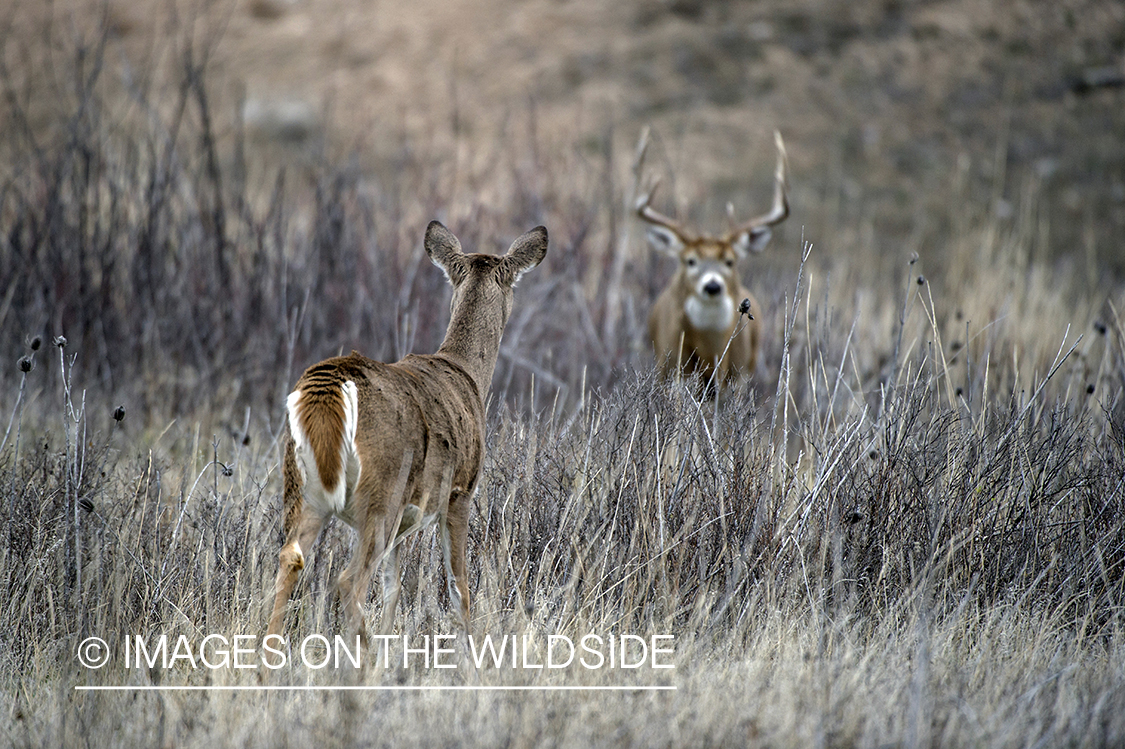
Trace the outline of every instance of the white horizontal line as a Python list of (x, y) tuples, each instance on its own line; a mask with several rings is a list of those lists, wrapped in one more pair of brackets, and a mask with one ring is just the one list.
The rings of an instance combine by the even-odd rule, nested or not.
[(146, 686), (103, 685), (99, 686), (74, 686), (75, 691), (675, 691), (678, 687), (649, 685), (637, 686), (527, 686), (511, 685), (489, 686), (452, 685), (448, 686), (293, 686), (273, 685), (247, 686), (166, 686), (150, 685)]

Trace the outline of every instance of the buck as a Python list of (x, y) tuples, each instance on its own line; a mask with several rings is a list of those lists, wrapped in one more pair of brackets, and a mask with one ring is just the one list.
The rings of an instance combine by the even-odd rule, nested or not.
[(288, 431), (283, 458), (284, 543), (280, 550), (274, 602), (267, 635), (281, 636), (287, 602), (309, 552), (328, 518), (336, 515), (359, 533), (349, 564), (338, 580), (338, 592), (348, 625), (366, 641), (362, 608), (374, 570), (383, 562), (383, 604), (380, 633), (390, 632), (400, 590), (397, 544), (409, 533), (437, 523), (451, 603), (468, 632), (470, 602), (465, 559), (468, 513), (483, 461), (485, 402), (498, 355), (501, 336), (513, 306), (513, 287), (521, 275), (541, 262), (549, 245), (546, 228), (539, 226), (516, 239), (505, 256), (463, 253), (457, 237), (436, 220), (427, 227), (423, 248), (452, 284), (451, 317), (443, 343), (434, 355), (409, 355), (392, 365), (371, 360), (354, 351), (348, 356), (331, 358), (307, 368), (287, 400)]
[[(727, 207), (729, 231), (723, 236), (691, 233), (680, 223), (654, 210), (650, 203), (658, 182), (639, 196), (635, 204), (636, 214), (649, 225), (647, 239), (654, 249), (679, 260), (678, 270), (656, 300), (649, 316), (649, 331), (661, 376), (699, 372), (709, 391), (738, 377), (751, 375), (755, 369), (761, 328), (752, 313), (760, 309), (752, 295), (744, 288), (736, 268), (737, 262), (752, 252), (762, 252), (771, 237), (771, 227), (786, 219), (789, 211), (786, 193), (787, 159), (781, 134), (775, 131), (777, 158), (773, 204), (770, 212), (741, 224), (734, 224), (732, 205)], [(636, 170), (639, 175), (647, 140), (644, 135), (638, 149)], [(739, 319), (743, 300), (750, 300), (745, 322)]]

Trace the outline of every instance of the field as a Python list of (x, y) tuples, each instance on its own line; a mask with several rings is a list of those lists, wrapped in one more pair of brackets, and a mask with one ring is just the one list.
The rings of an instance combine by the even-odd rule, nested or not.
[[(1125, 109), (1125, 11), (1115, 3), (995, 3), (987, 12), (958, 3), (714, 2), (556, 3), (323, 3), (331, 23), (310, 26), (311, 0), (173, 6), (169, 3), (15, 4), (0, 20), (0, 513), (8, 537), (0, 561), (0, 733), (11, 746), (545, 745), (568, 746), (1110, 746), (1125, 743)], [(543, 223), (552, 237), (545, 262), (520, 280), (489, 397), (486, 460), (468, 531), (473, 643), (452, 612), (432, 531), (405, 545), (402, 600), (389, 656), (317, 667), (343, 625), (333, 583), (349, 558), (353, 532), (335, 520), (321, 537), (290, 604), (285, 666), (274, 669), (262, 648), (281, 539), (280, 443), (286, 395), (306, 365), (353, 348), (383, 360), (437, 349), (448, 321), (449, 286), (420, 249), (428, 220), (442, 219), (471, 251), (501, 252), (521, 232)], [(655, 377), (644, 320), (672, 267), (649, 250), (628, 208), (639, 184), (632, 149), (644, 124), (655, 133), (646, 176), (661, 176), (660, 210), (718, 229), (727, 200), (748, 215), (767, 207), (774, 126), (790, 148), (793, 216), (742, 272), (762, 308), (764, 347), (755, 377), (713, 402)], [(520, 651), (475, 665), (484, 636)], [(107, 642), (108, 663), (91, 668), (91, 636)], [(374, 584), (368, 623), (382, 605)]]

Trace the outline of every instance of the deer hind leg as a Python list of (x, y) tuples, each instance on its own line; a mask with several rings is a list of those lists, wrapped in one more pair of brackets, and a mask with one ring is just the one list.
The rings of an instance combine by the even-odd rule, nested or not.
[(286, 541), (279, 553), (279, 568), (275, 584), (275, 595), (273, 608), (268, 629), (268, 635), (281, 635), (285, 610), (300, 571), (306, 564), (305, 553), (310, 550), (326, 520), (305, 508), (287, 535)]
[(383, 518), (372, 518), (363, 525), (351, 560), (348, 566), (340, 576), (337, 586), (340, 600), (348, 630), (359, 634), (363, 643), (367, 643), (366, 627), (362, 607), (368, 596), (371, 578), (378, 563), (383, 560), (387, 546), (387, 537)]
[(392, 541), (387, 550), (386, 557), (382, 569), (383, 607), (378, 631), (380, 635), (390, 635), (393, 627), (397, 605), (400, 596), (401, 588), (399, 560), (395, 543)]
[(304, 490), (304, 478), (296, 460), (296, 446), (291, 434), (286, 440), (283, 461), (283, 488), (284, 506), (283, 523), (286, 539), (279, 553), (279, 568), (275, 583), (275, 594), (274, 603), (266, 635), (281, 635), (285, 609), (301, 569), (305, 566), (305, 553), (310, 550), (327, 518), (317, 514), (305, 501)]
[(439, 521), (439, 525), (444, 565), (446, 571), (448, 591), (452, 605), (457, 609), (465, 631), (469, 632), (470, 596), (466, 572), (465, 556), (467, 540), (468, 516), (471, 494), (461, 491), (454, 491), (450, 498), (449, 507)]
[(421, 508), (413, 504), (407, 504), (403, 509), (393, 541), (389, 542), (384, 553), (385, 557), (382, 570), (383, 598), (383, 611), (379, 631), (380, 635), (390, 635), (398, 601), (401, 593), (401, 582), (399, 561), (397, 546), (408, 538), (433, 524), (436, 519), (436, 515), (425, 516)]
[[(383, 574), (384, 591), (390, 593), (394, 600), (384, 602), (384, 611), (379, 630), (385, 634), (393, 621), (394, 606), (399, 595), (398, 564), (394, 541), (403, 513), (394, 508), (402, 508), (413, 462), (413, 452), (407, 449), (403, 454), (397, 476), (392, 485), (387, 474), (380, 475), (373, 473), (362, 476), (355, 492), (355, 506), (363, 508), (363, 514), (358, 520), (359, 539), (351, 561), (339, 580), (338, 587), (341, 602), (350, 627), (361, 635), (363, 642), (367, 641), (362, 605), (366, 601), (371, 579), (379, 564), (386, 562), (391, 566)], [(388, 575), (394, 574), (394, 583), (388, 592)]]

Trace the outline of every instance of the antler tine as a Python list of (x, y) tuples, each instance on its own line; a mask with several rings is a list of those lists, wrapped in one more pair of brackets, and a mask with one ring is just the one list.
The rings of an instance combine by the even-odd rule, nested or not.
[(733, 238), (742, 233), (758, 227), (775, 225), (785, 220), (789, 214), (789, 209), (786, 192), (787, 180), (787, 156), (783, 140), (779, 131), (775, 130), (774, 134), (778, 155), (775, 173), (775, 187), (773, 203), (770, 212), (754, 218), (731, 230), (729, 237)]
[(650, 126), (646, 125), (643, 128), (636, 147), (633, 165), (633, 171), (635, 179), (639, 182), (641, 170), (648, 145), (650, 133)]
[(635, 209), (638, 216), (649, 223), (665, 227), (675, 233), (682, 239), (687, 239), (688, 235), (681, 223), (653, 209), (650, 204), (652, 196), (661, 182), (657, 177), (649, 190), (638, 197), (635, 205)]
[(634, 209), (639, 218), (649, 223), (667, 228), (678, 236), (681, 240), (688, 241), (690, 237), (682, 224), (652, 208), (650, 204), (652, 197), (660, 183), (659, 176), (652, 180), (651, 185), (645, 192), (641, 187), (644, 160), (650, 140), (651, 129), (647, 125), (643, 128), (636, 147), (633, 164), (635, 202)]

